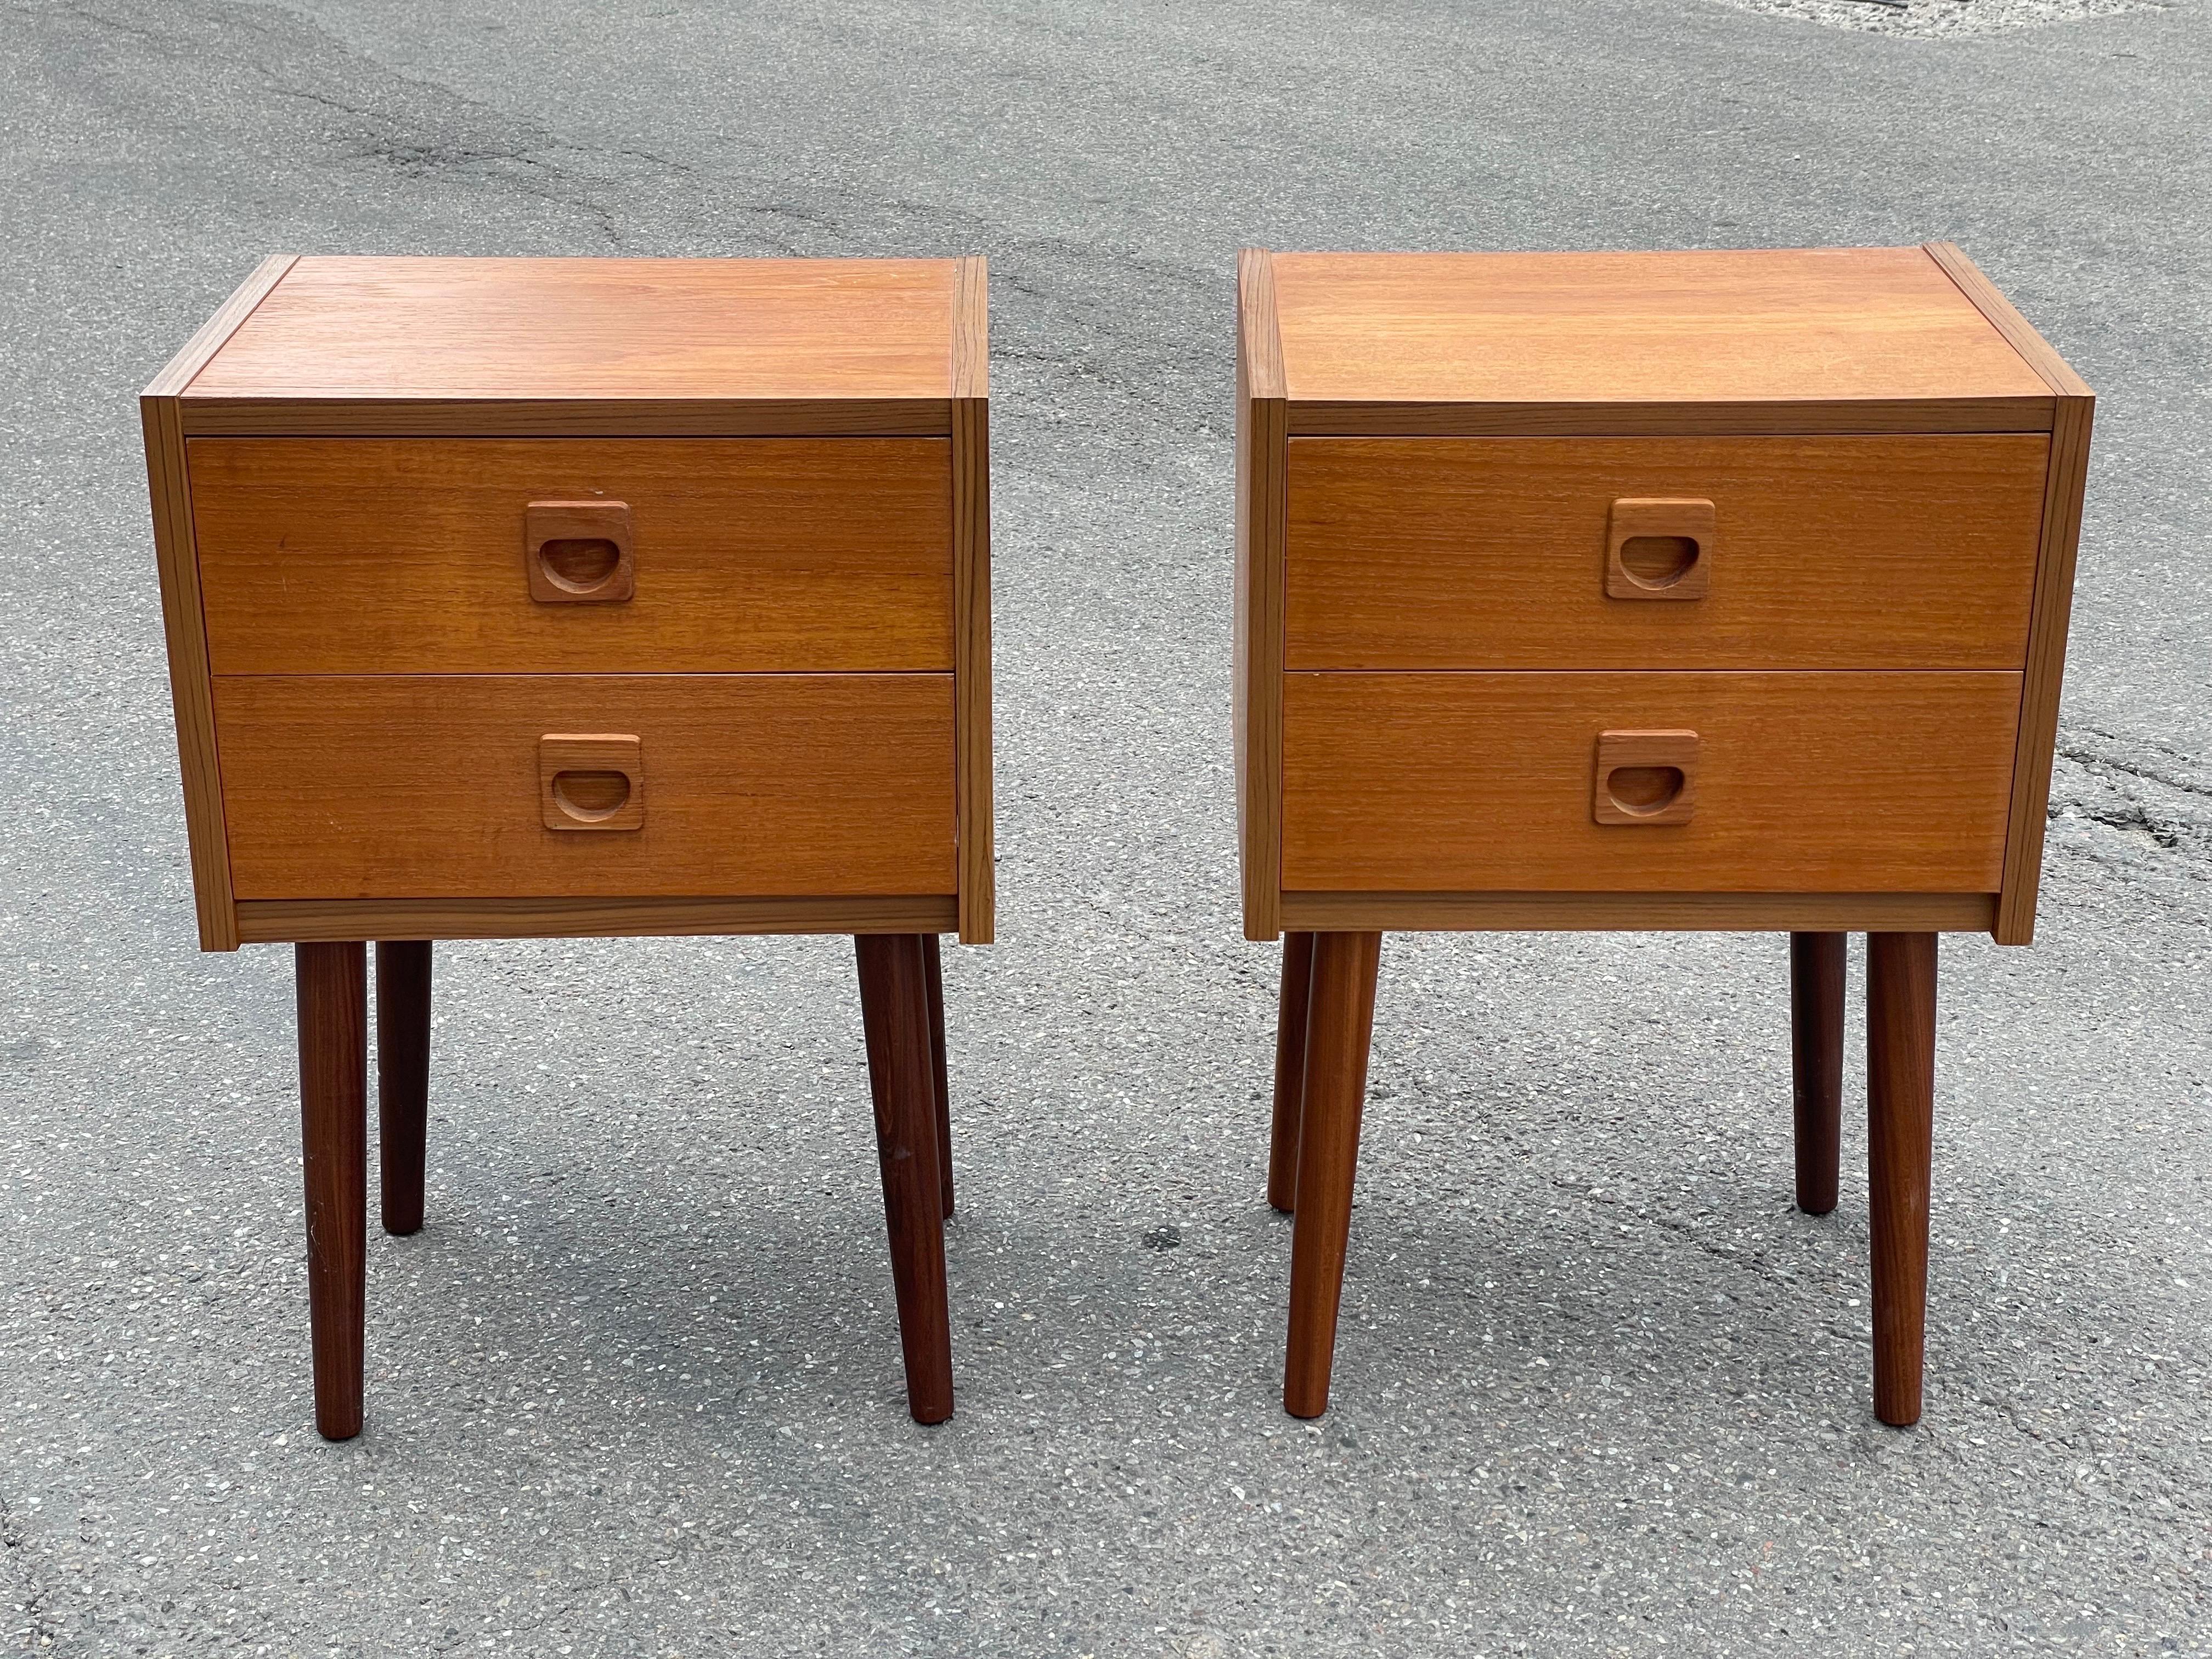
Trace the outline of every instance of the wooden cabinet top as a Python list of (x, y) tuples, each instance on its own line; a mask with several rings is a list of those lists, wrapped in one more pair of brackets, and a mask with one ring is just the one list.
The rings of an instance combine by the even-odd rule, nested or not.
[(954, 400), (984, 397), (982, 261), (979, 259), (667, 259), (301, 257), (269, 260), (149, 392), (177, 397), (187, 433), (433, 433), (651, 430), (661, 433), (948, 433)]
[(1955, 247), (1932, 243), (1914, 247), (1717, 252), (1387, 254), (1248, 253), (1243, 294), (1250, 395), (1284, 399), (1291, 433), (2050, 430), (2055, 398), (2087, 390)]

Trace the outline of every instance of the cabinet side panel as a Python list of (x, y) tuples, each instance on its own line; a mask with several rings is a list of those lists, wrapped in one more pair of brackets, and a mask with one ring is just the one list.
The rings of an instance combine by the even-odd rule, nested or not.
[(240, 943), (232, 886), (213, 718), (210, 661), (191, 513), (183, 418), (178, 398), (293, 267), (296, 255), (276, 255), (264, 258), (152, 380), (141, 398), (142, 426), (197, 913), (203, 950), (234, 951)]
[(2093, 397), (2059, 398), (2046, 485), (2045, 512), (2020, 717), (2002, 887), (1993, 936), (1999, 944), (2027, 945), (2033, 939), (2046, 825), (2049, 793), (2094, 414)]
[(236, 950), (239, 943), (216, 742), (208, 651), (187, 482), (185, 447), (175, 397), (149, 395), (140, 400), (150, 502), (195, 901), (202, 949), (212, 951)]
[(1248, 939), (1273, 940), (1280, 933), (1282, 578), (1287, 454), (1286, 406), (1276, 317), (1271, 255), (1264, 249), (1240, 253), (1237, 353), (1236, 544), (1234, 650), (1234, 727), (1244, 931)]
[(990, 944), (995, 938), (995, 863), (993, 775), (987, 267), (981, 257), (960, 261), (954, 331), (951, 456), (953, 510), (956, 681), (956, 787), (959, 937), (965, 945)]

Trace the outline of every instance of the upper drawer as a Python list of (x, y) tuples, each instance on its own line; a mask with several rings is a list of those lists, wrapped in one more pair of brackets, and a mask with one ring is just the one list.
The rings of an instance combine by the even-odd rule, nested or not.
[[(188, 442), (191, 493), (212, 669), (217, 674), (948, 670), (953, 665), (950, 450), (945, 439), (204, 439)], [(533, 597), (526, 514), (533, 501), (617, 501), (627, 505), (633, 596), (618, 601), (546, 602)], [(596, 550), (586, 523), (568, 535), (586, 575)]]
[[(2047, 436), (2009, 434), (1905, 437), (1741, 438), (1305, 438), (1289, 441), (1285, 667), (1297, 669), (1887, 667), (2018, 669), (2023, 664), (2042, 514)], [(1704, 570), (1701, 597), (1608, 597), (1607, 576), (1613, 504), (1620, 501), (1711, 501), (1712, 533), (1697, 555)]]

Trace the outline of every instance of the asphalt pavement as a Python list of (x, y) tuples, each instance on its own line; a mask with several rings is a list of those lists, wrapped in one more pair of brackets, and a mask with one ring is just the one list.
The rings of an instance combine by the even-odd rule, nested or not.
[[(0, 1640), (40, 1654), (1256, 1656), (2212, 1653), (2212, 30), (2200, 1), (1925, 40), (1689, 0), (1281, 0), (1263, 3), (380, 4), (13, 0), (0, 30)], [(1308, 1425), (1279, 1405), (1290, 1227), (1262, 1199), (1276, 954), (1239, 934), (1230, 732), (1231, 325), (1235, 249), (1792, 246), (1960, 242), (2100, 393), (2038, 943), (1944, 941), (1927, 1418), (1900, 1433), (1870, 1415), (1863, 1115), (1847, 1113), (1844, 1202), (1819, 1221), (1790, 1206), (1785, 945), (1774, 936), (1516, 935), (1389, 939), (1333, 1411)], [(946, 952), (959, 1215), (950, 1233), (958, 1414), (931, 1431), (905, 1415), (848, 940), (551, 941), (441, 947), (427, 1230), (370, 1243), (368, 1429), (335, 1447), (311, 1429), (289, 952), (197, 951), (134, 396), (168, 354), (268, 252), (746, 255), (985, 252), (991, 261), (1000, 944)]]

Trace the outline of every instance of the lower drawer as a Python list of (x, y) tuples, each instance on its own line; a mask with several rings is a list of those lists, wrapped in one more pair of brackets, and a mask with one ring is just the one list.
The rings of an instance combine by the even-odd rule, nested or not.
[[(1282, 887), (1288, 891), (1996, 892), (2000, 884), (2021, 684), (2021, 675), (2005, 672), (1293, 673), (1284, 676)], [(1613, 732), (1668, 734), (1607, 750), (1607, 766), (1640, 758), (1651, 763), (1620, 776), (1625, 811), (1598, 794), (1601, 735)], [(1665, 791), (1680, 781), (1687, 822), (1668, 822)]]
[[(943, 674), (857, 675), (219, 677), (214, 685), (216, 726), (234, 891), (240, 899), (949, 894), (956, 890), (953, 677)], [(580, 748), (548, 738), (600, 738)]]

